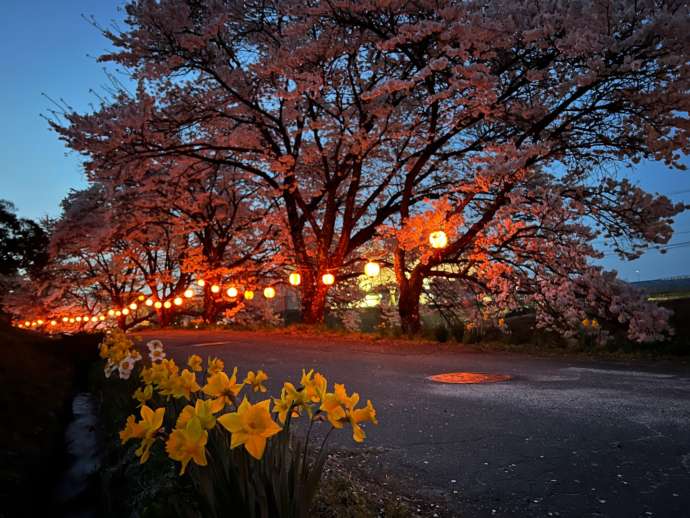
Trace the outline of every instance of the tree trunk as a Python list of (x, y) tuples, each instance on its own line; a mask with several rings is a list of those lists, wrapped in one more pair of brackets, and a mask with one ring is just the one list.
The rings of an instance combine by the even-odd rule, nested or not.
[(401, 290), (398, 305), (398, 309), (402, 331), (406, 334), (410, 336), (418, 334), (421, 329), (421, 324), (419, 308), (420, 290), (413, 284), (408, 284), (405, 289)]
[(328, 286), (313, 286), (305, 285), (301, 291), (301, 319), (303, 324), (314, 325), (323, 323), (325, 312), (326, 297), (328, 290)]

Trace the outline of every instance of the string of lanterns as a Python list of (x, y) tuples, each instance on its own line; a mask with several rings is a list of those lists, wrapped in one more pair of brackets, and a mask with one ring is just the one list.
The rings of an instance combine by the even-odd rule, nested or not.
[[(183, 305), (185, 299), (192, 299), (196, 293), (192, 288), (186, 288), (183, 293), (165, 301), (156, 300), (151, 296), (147, 297), (141, 293), (136, 299), (150, 309), (152, 306), (155, 310), (170, 309), (174, 306), (179, 307)], [(102, 314), (97, 315), (61, 316), (62, 324), (73, 325), (84, 325), (90, 323), (99, 323), (106, 320), (106, 316)], [(446, 233), (441, 230), (430, 232), (429, 243), (433, 249), (443, 249), (448, 245), (448, 239)], [(139, 308), (138, 302), (134, 301), (120, 309), (108, 309), (107, 317), (114, 318), (126, 317)], [(52, 327), (58, 326), (58, 321), (54, 318), (47, 322), (42, 319), (32, 320), (26, 320), (16, 325), (21, 328), (35, 328), (42, 327), (46, 324)], [(378, 277), (382, 268), (378, 262), (369, 260), (364, 266), (364, 274), (369, 277)], [(288, 281), (291, 286), (296, 287), (300, 285), (302, 281), (301, 273), (293, 272), (288, 275)], [(335, 284), (336, 279), (334, 274), (327, 272), (321, 276), (322, 285), (331, 286)], [(231, 286), (224, 291), (227, 297), (233, 299), (239, 297), (239, 291), (237, 287)], [(276, 296), (275, 287), (269, 286), (263, 289), (263, 297), (269, 300)], [(254, 292), (248, 288), (242, 293), (243, 298), (248, 301), (254, 299)], [(211, 294), (220, 294), (222, 287), (218, 284), (214, 283), (210, 287)], [(202, 288), (206, 287), (206, 281), (200, 277), (196, 282), (197, 286)]]

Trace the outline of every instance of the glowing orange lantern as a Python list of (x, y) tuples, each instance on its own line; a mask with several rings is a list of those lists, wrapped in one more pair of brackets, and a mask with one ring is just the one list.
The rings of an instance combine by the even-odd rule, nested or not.
[(173, 303), (177, 306), (181, 306), (183, 302), (183, 300), (180, 296), (174, 298)]
[(37, 322), (38, 325), (40, 326), (44, 324), (44, 321), (40, 319)]
[(158, 309), (162, 308), (163, 304), (160, 301), (156, 301), (154, 305), (155, 308)]
[(437, 249), (441, 249), (446, 247), (448, 243), (448, 239), (446, 233), (441, 230), (432, 232), (429, 236), (429, 241), (432, 248)]
[(116, 310), (115, 315), (116, 317), (120, 317), (123, 313), (119, 310)]
[(375, 277), (379, 275), (380, 273), (380, 267), (379, 263), (372, 261), (365, 263), (364, 271), (367, 276), (371, 277)]
[(231, 287), (227, 289), (226, 293), (228, 297), (233, 298), (237, 297), (238, 293), (238, 292), (237, 288), (233, 287)]
[(75, 318), (69, 318), (69, 323), (73, 324), (74, 322), (75, 324)]
[(99, 315), (99, 318), (98, 316), (99, 321), (104, 321), (106, 319), (105, 316), (101, 315)]
[(140, 301), (144, 301), (146, 297), (142, 294), (141, 293), (138, 297), (139, 302)]
[(18, 327), (21, 328), (25, 327), (24, 326), (24, 324), (20, 322), (19, 324), (18, 322)]
[(194, 296), (194, 292), (192, 289), (188, 289), (184, 291), (184, 297), (187, 298), (191, 298)]
[(153, 306), (154, 304), (154, 302), (152, 298), (148, 298), (145, 302), (145, 305), (149, 307)]
[(301, 276), (300, 274), (295, 272), (296, 273), (291, 273), (289, 276), (289, 283), (293, 286), (297, 286), (301, 284)]
[(76, 318), (76, 322), (81, 322), (82, 318), (81, 316), (77, 316)]
[(205, 281), (202, 279), (198, 279), (197, 281), (197, 285), (200, 287), (204, 287), (205, 285)]
[(51, 326), (55, 326), (57, 325), (57, 321), (55, 320), (51, 320), (50, 324)]
[(98, 321), (98, 317), (94, 315), (94, 316), (91, 317), (91, 321), (93, 322), (97, 322)]
[(263, 294), (265, 298), (270, 299), (274, 298), (276, 293), (274, 288), (272, 287), (267, 287), (263, 289)]
[(166, 300), (163, 305), (164, 308), (166, 309), (170, 309), (172, 307), (172, 303), (168, 300)]
[(251, 290), (246, 290), (244, 293), (244, 298), (247, 300), (252, 300), (254, 297), (254, 292)]
[(335, 279), (334, 275), (330, 273), (327, 273), (322, 276), (322, 281), (324, 285), (333, 285), (335, 281)]
[(220, 292), (221, 289), (219, 285), (214, 284), (214, 285), (211, 286), (211, 289), (212, 293), (216, 294)]
[(66, 322), (64, 323), (68, 322), (69, 318), (68, 320), (68, 317), (62, 317), (62, 322)]
[(133, 302), (129, 305), (129, 309), (132, 310), (136, 310), (138, 306), (135, 302)]
[(24, 322), (24, 324), (26, 327), (30, 327), (31, 323), (31, 322), (27, 320), (27, 321)]
[(113, 316), (115, 315), (115, 310), (113, 309), (111, 309), (108, 311), (108, 315), (112, 317)]
[(131, 312), (130, 311), (128, 308), (124, 308), (121, 310), (121, 314), (126, 316), (127, 315)]

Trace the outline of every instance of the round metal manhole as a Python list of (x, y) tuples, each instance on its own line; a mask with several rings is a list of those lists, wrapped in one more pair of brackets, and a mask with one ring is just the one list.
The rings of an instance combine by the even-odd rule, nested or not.
[(435, 382), (457, 384), (474, 384), (491, 383), (507, 381), (511, 379), (511, 376), (503, 374), (471, 373), (473, 372), (454, 372), (450, 373), (445, 373), (429, 376), (428, 379)]

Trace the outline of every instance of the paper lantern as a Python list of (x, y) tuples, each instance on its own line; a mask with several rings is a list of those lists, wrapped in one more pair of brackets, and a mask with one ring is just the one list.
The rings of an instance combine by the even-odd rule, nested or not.
[(237, 297), (238, 293), (238, 292), (237, 288), (233, 287), (231, 287), (227, 289), (226, 293), (228, 297), (232, 298)]
[(183, 302), (183, 300), (180, 296), (174, 298), (173, 303), (177, 306), (181, 306)]
[(155, 308), (158, 309), (162, 308), (163, 304), (160, 301), (156, 301), (154, 305)]
[(30, 327), (31, 323), (30, 321), (25, 321), (24, 324), (26, 327)]
[(301, 284), (301, 275), (298, 273), (294, 272), (289, 275), (289, 283), (293, 286), (297, 286)]
[(98, 321), (98, 317), (94, 315), (94, 316), (91, 317), (91, 321), (93, 322), (97, 322)]
[(270, 299), (274, 298), (276, 293), (274, 288), (272, 287), (267, 287), (263, 289), (263, 294), (265, 298)]
[(205, 281), (202, 279), (198, 279), (197, 281), (197, 285), (200, 287), (204, 287), (205, 285)]
[(69, 318), (69, 323), (73, 324), (74, 322), (75, 324), (75, 318)]
[(375, 277), (379, 275), (380, 273), (380, 267), (379, 263), (372, 261), (365, 263), (364, 271), (367, 276), (371, 277)]
[(69, 318), (67, 317), (62, 317), (62, 322), (66, 322), (64, 323), (68, 322)]
[(163, 303), (163, 307), (166, 309), (170, 309), (172, 307), (172, 303), (168, 300), (167, 300)]
[(154, 304), (154, 302), (152, 298), (148, 298), (145, 302), (145, 305), (149, 307), (153, 306)]
[(244, 293), (244, 298), (247, 300), (252, 300), (254, 297), (254, 292), (251, 290), (246, 290)]
[(106, 319), (104, 315), (99, 315), (98, 319), (100, 320), (98, 321), (104, 321)]
[(127, 308), (123, 308), (121, 312), (121, 314), (127, 316), (130, 312), (131, 311)]
[(446, 247), (448, 243), (447, 234), (443, 231), (442, 230), (432, 232), (429, 236), (429, 241), (432, 248), (437, 249), (441, 249)]
[(334, 275), (330, 273), (327, 273), (322, 276), (322, 281), (324, 285), (333, 285), (335, 281), (335, 279)]
[(77, 316), (75, 320), (77, 321), (75, 322), (81, 322), (82, 318), (81, 316)]
[(183, 294), (185, 298), (192, 298), (194, 295), (194, 291), (191, 289), (186, 289)]
[(146, 297), (144, 296), (146, 295), (141, 294), (137, 297), (139, 301), (144, 301)]
[(120, 317), (122, 314), (123, 313), (119, 310), (116, 310), (115, 315), (116, 317)]
[(112, 317), (113, 316), (115, 315), (115, 310), (113, 309), (111, 309), (108, 311), (108, 315)]
[(55, 320), (51, 320), (50, 323), (51, 326), (55, 326), (57, 325), (57, 321)]
[(211, 286), (211, 289), (212, 293), (216, 294), (220, 292), (221, 289), (219, 285), (214, 284), (214, 285)]
[(129, 305), (129, 309), (133, 311), (137, 309), (138, 305), (134, 302), (133, 302)]

